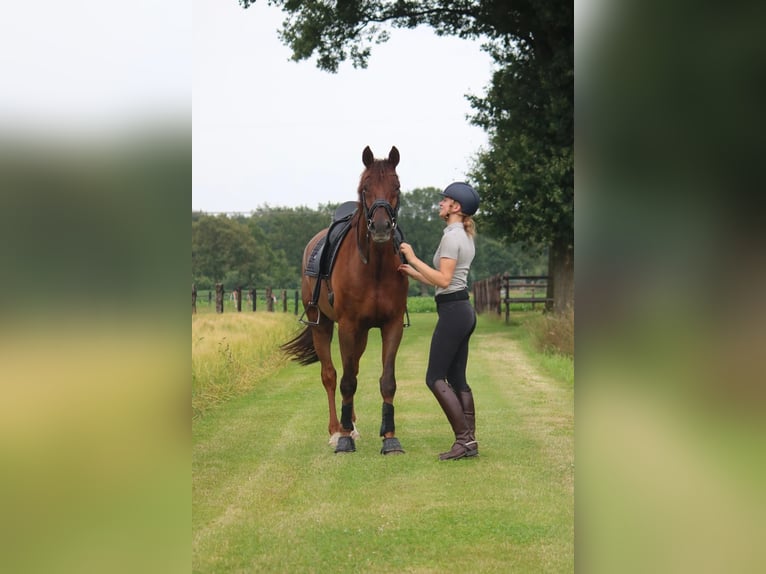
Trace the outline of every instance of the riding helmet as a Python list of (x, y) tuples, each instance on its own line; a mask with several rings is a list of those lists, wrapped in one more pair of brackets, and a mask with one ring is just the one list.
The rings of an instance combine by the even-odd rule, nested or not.
[(455, 200), (460, 203), (462, 213), (469, 216), (474, 214), (478, 208), (480, 199), (478, 194), (471, 186), (464, 182), (454, 182), (445, 188), (441, 195)]

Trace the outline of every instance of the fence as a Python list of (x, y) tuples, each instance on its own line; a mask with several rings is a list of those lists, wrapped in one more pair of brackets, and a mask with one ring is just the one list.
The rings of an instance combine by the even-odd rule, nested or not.
[[(549, 276), (513, 276), (506, 273), (492, 276), (473, 284), (474, 306), (478, 313), (495, 310), (499, 316), (503, 310), (501, 306), (505, 305), (505, 322), (509, 322), (511, 303), (531, 303), (533, 309), (539, 304), (550, 305), (553, 300), (547, 297), (548, 284)], [(512, 291), (520, 292), (518, 296), (511, 296)]]
[[(241, 312), (243, 304), (243, 291), (245, 294), (246, 310), (257, 311), (259, 299), (257, 289), (251, 288), (246, 290), (241, 287), (236, 287), (230, 290), (226, 290), (223, 284), (215, 284), (215, 290), (207, 290), (207, 297), (202, 297), (210, 307), (215, 301), (215, 309), (217, 313), (224, 313), (225, 303), (227, 293), (237, 312)], [(280, 306), (283, 312), (288, 312), (288, 299), (287, 290), (283, 289), (278, 292), (267, 286), (265, 290), (265, 298), (260, 300), (265, 304), (266, 311), (275, 312)], [(194, 284), (192, 290), (192, 314), (196, 314), (199, 300), (198, 293)], [(297, 316), (299, 305), (299, 291), (295, 290), (293, 300), (293, 312)]]

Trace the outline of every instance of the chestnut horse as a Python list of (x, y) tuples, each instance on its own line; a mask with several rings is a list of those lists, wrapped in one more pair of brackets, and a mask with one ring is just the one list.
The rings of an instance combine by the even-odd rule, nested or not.
[[(400, 184), (396, 170), (400, 157), (397, 147), (392, 147), (387, 159), (375, 159), (369, 146), (363, 150), (362, 160), (365, 168), (361, 175), (358, 191), (358, 203), (348, 232), (340, 245), (329, 277), (312, 277), (306, 274), (307, 265), (317, 243), (328, 233), (328, 229), (321, 230), (309, 241), (303, 256), (302, 298), (305, 314), (309, 321), (305, 329), (281, 348), (300, 364), (321, 363), (321, 379), (328, 398), (330, 443), (336, 446), (335, 452), (354, 452), (356, 434), (354, 403), (360, 359), (366, 348), (369, 330), (374, 327), (381, 330), (383, 371), (379, 383), (383, 402), (380, 435), (383, 439), (382, 454), (403, 453), (402, 447), (395, 435), (393, 399), (396, 391), (395, 361), (403, 332), (408, 286), (408, 278), (397, 271), (400, 261), (395, 235), (400, 198)], [(331, 342), (336, 322), (343, 368), (340, 386), (342, 399), (340, 422), (336, 410), (336, 372), (331, 355)], [(322, 281), (318, 301), (312, 301), (317, 281)]]

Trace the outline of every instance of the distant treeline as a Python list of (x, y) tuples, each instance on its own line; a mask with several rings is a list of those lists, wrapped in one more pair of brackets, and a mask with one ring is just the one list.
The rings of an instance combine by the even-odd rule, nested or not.
[[(192, 211), (192, 281), (199, 290), (212, 289), (217, 282), (230, 286), (272, 285), (290, 289), (299, 288), (301, 273), (301, 258), (306, 245), (316, 232), (329, 225), (337, 204), (328, 203), (313, 209), (306, 207), (295, 208), (260, 206), (249, 215), (215, 215)], [(538, 275), (547, 273), (547, 255), (544, 249), (528, 249), (519, 244), (504, 245), (483, 232), (480, 213), (477, 219), (476, 255), (471, 271), (471, 282), (501, 272), (508, 272), (515, 275)], [(429, 262), (441, 238), (444, 223), (438, 217), (439, 190), (435, 188), (421, 188), (402, 194), (399, 222), (407, 241), (412, 244), (417, 255)], [(415, 282), (411, 282), (411, 293), (427, 293), (428, 289), (423, 288)]]

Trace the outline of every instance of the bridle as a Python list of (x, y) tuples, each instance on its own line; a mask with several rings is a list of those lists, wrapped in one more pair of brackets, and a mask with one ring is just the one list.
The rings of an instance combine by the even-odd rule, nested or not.
[[(385, 210), (391, 222), (391, 237), (395, 239), (395, 234), (397, 226), (397, 221), (400, 202), (398, 201), (395, 208), (387, 200), (381, 199), (375, 200), (369, 208), (367, 207), (366, 196), (366, 187), (361, 190), (361, 203), (363, 208), (367, 231), (366, 232), (366, 255), (362, 250), (360, 242), (360, 235), (357, 230), (357, 245), (360, 256), (364, 264), (367, 264), (369, 256), (369, 236), (372, 231), (373, 219), (376, 210), (380, 208)], [(398, 246), (394, 240), (394, 252), (398, 253)]]
[(395, 209), (388, 201), (383, 199), (376, 199), (371, 206), (367, 209), (366, 196), (366, 189), (362, 189), (362, 205), (364, 209), (368, 233), (372, 231), (373, 219), (375, 211), (379, 208), (385, 209), (391, 221), (392, 227), (392, 233), (396, 229), (399, 206), (399, 201)]

